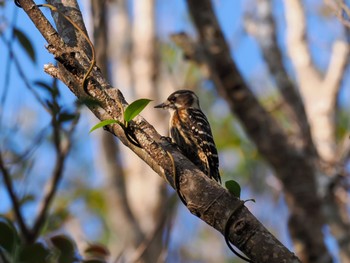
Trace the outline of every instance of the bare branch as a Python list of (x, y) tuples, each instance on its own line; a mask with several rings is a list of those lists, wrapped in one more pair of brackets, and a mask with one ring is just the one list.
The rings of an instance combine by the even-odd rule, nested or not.
[(31, 233), (30, 237), (30, 241), (36, 240), (43, 226), (46, 221), (48, 211), (51, 205), (58, 188), (59, 182), (61, 181), (63, 174), (65, 161), (71, 147), (72, 140), (72, 135), (78, 121), (78, 117), (73, 121), (67, 135), (67, 139), (62, 141), (62, 135), (63, 131), (59, 123), (55, 120), (55, 116), (53, 116), (52, 124), (54, 132), (54, 138), (56, 154), (56, 160), (54, 169), (50, 180), (45, 188), (45, 194), (39, 206), (39, 211), (35, 219), (33, 227)]
[[(340, 85), (345, 73), (346, 67), (349, 63), (350, 57), (349, 43), (350, 26), (346, 24), (349, 20), (350, 10), (346, 5), (343, 0), (327, 0), (326, 2), (332, 9), (339, 20), (344, 26), (345, 36), (348, 40), (347, 43), (343, 41), (338, 40), (334, 42), (332, 49), (331, 57), (326, 74), (324, 79), (324, 83), (328, 90), (329, 94), (333, 99), (333, 106), (335, 107), (337, 99), (341, 85)], [(349, 17), (346, 20), (345, 16)]]
[(333, 107), (335, 107), (337, 99), (341, 85), (341, 81), (343, 80), (346, 68), (349, 63), (350, 55), (349, 44), (342, 41), (335, 41), (333, 45), (332, 50), (330, 62), (324, 79), (323, 84), (326, 88), (327, 92), (326, 96), (331, 98), (333, 102)]
[(350, 20), (349, 22), (350, 14), (350, 9), (344, 1), (345, 0), (325, 0), (326, 4), (333, 10), (335, 14), (338, 18), (343, 24), (343, 25), (349, 29), (350, 27)]
[[(310, 82), (310, 78), (316, 79), (313, 81), (319, 81), (320, 75), (313, 63), (308, 46), (306, 32), (306, 24), (304, 12), (303, 3), (299, 0), (284, 0), (285, 8), (285, 12), (287, 28), (287, 46), (290, 57), (295, 69), (297, 77), (301, 83), (305, 78), (306, 75)], [(304, 86), (302, 82), (300, 86)]]
[(26, 88), (32, 93), (34, 97), (43, 108), (48, 112), (50, 112), (49, 108), (47, 106), (43, 100), (41, 98), (39, 94), (32, 86), (32, 85), (29, 80), (25, 74), (25, 71), (23, 70), (21, 62), (18, 59), (16, 55), (11, 47), (11, 42), (7, 41), (2, 33), (0, 36), (1, 39), (5, 44), (7, 46), (9, 51), (10, 57), (13, 61), (16, 68), (20, 76), (24, 83)]
[(6, 188), (10, 197), (16, 218), (18, 222), (21, 233), (23, 236), (24, 241), (28, 241), (30, 236), (30, 233), (26, 224), (25, 223), (20, 207), (20, 203), (19, 202), (16, 194), (13, 187), (11, 177), (6, 167), (5, 166), (2, 155), (0, 152), (0, 169), (2, 173), (4, 180)]
[[(134, 253), (133, 257), (131, 257), (130, 262), (139, 262), (142, 257), (149, 248), (150, 247), (152, 242), (160, 235), (163, 229), (166, 224), (170, 219), (170, 212), (174, 209), (176, 202), (174, 202), (173, 198), (169, 197), (166, 201), (166, 209), (162, 211), (162, 215), (158, 218), (158, 221), (154, 230), (145, 238), (144, 238), (143, 242), (139, 245)], [(152, 259), (156, 262), (158, 262), (158, 260), (154, 259)]]
[[(256, 30), (254, 30), (253, 34), (257, 39), (262, 51), (263, 57), (266, 62), (270, 72), (276, 82), (277, 89), (279, 90), (287, 107), (287, 114), (291, 116), (293, 120), (295, 120), (297, 125), (296, 130), (297, 135), (294, 141), (299, 141), (298, 144), (308, 152), (315, 154), (316, 150), (311, 137), (311, 133), (306, 114), (303, 102), (297, 88), (289, 76), (283, 62), (283, 54), (277, 43), (277, 31), (275, 19), (272, 12), (272, 2), (268, 0), (258, 0), (256, 5), (257, 11), (257, 17), (256, 19), (246, 16), (246, 20), (249, 24), (253, 23)], [(246, 28), (251, 28), (251, 26)]]
[(317, 70), (312, 60), (308, 46), (306, 34), (306, 23), (303, 5), (301, 0), (285, 0), (285, 11), (287, 26), (287, 45), (290, 57), (294, 67), (299, 84), (300, 91), (304, 100), (312, 134), (317, 150), (322, 160), (328, 162), (335, 162), (334, 157), (336, 153), (334, 123), (334, 118), (336, 101), (341, 82), (343, 78), (345, 69), (349, 59), (349, 49), (348, 44), (338, 41), (334, 42), (330, 62), (324, 78)]

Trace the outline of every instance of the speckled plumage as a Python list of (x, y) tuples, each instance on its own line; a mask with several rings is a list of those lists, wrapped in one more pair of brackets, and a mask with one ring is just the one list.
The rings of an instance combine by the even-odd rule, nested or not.
[(199, 100), (195, 93), (189, 90), (180, 90), (171, 94), (165, 102), (155, 107), (158, 108), (169, 109), (171, 115), (169, 125), (170, 135), (172, 139), (179, 147), (185, 156), (190, 160), (202, 171), (211, 178), (221, 183), (221, 180), (219, 172), (219, 163), (217, 150), (213, 138), (209, 122), (204, 114), (200, 109)]

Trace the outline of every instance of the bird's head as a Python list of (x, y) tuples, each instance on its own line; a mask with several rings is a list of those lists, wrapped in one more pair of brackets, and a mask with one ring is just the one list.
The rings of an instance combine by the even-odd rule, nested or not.
[(193, 91), (187, 90), (178, 90), (173, 93), (168, 97), (166, 101), (156, 106), (155, 107), (155, 108), (159, 108), (172, 110), (183, 109), (191, 108), (200, 109), (199, 102), (199, 100), (197, 96)]

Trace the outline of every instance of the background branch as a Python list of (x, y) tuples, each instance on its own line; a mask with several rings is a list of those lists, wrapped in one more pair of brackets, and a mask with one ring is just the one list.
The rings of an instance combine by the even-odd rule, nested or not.
[(287, 31), (287, 46), (290, 58), (293, 64), (297, 79), (299, 84), (299, 88), (306, 106), (306, 111), (310, 124), (312, 136), (319, 154), (322, 160), (328, 162), (333, 162), (336, 155), (334, 121), (335, 111), (338, 92), (344, 72), (349, 60), (349, 49), (348, 44), (341, 41), (335, 41), (333, 45), (330, 62), (324, 76), (317, 70), (312, 60), (307, 40), (306, 23), (303, 4), (300, 0), (284, 0), (285, 8)]
[(187, 0), (190, 13), (199, 35), (199, 41), (203, 46), (211, 72), (211, 76), (219, 92), (229, 104), (232, 112), (241, 120), (246, 132), (256, 145), (260, 153), (270, 164), (274, 168), (276, 175), (282, 182), (286, 195), (286, 200), (290, 210), (289, 227), (293, 239), (298, 245), (298, 254), (303, 262), (315, 261), (320, 262), (329, 262), (331, 257), (324, 242), (323, 227), (325, 223), (321, 208), (321, 201), (318, 195), (314, 167), (314, 160), (308, 151), (300, 151), (290, 142), (290, 138), (284, 133), (276, 121), (261, 105), (247, 86), (231, 57), (229, 49), (214, 12), (211, 1)]
[(272, 12), (272, 2), (268, 0), (256, 0), (256, 7), (256, 18), (251, 15), (246, 15), (245, 20), (246, 29), (254, 36), (255, 36), (262, 52), (263, 57), (274, 80), (275, 80), (276, 86), (282, 96), (287, 115), (292, 121), (290, 123), (297, 124), (293, 131), (295, 133), (293, 141), (296, 143), (295, 147), (300, 147), (305, 151), (312, 155), (316, 155), (316, 150), (313, 143), (304, 105), (298, 90), (289, 76), (283, 62), (283, 54), (277, 42), (277, 33), (276, 22)]
[(15, 215), (19, 225), (19, 227), (25, 241), (29, 241), (30, 233), (26, 224), (25, 223), (21, 210), (19, 201), (18, 200), (12, 184), (12, 180), (10, 175), (5, 165), (3, 160), (2, 153), (0, 153), (0, 169), (2, 173), (5, 185), (11, 200)]
[[(60, 182), (62, 178), (65, 166), (65, 162), (68, 154), (71, 148), (72, 140), (73, 140), (72, 135), (74, 131), (77, 124), (79, 118), (77, 116), (71, 125), (71, 126), (68, 132), (66, 140), (62, 139), (63, 133), (61, 125), (55, 120), (55, 116), (53, 116), (52, 121), (52, 125), (54, 132), (54, 138), (56, 149), (56, 160), (54, 169), (51, 178), (48, 182), (45, 188), (45, 193), (43, 198), (39, 206), (39, 210), (34, 222), (29, 241), (31, 242), (35, 241), (38, 237), (47, 219), (48, 211), (51, 205), (56, 193)], [(78, 113), (75, 114), (78, 115)]]
[[(108, 223), (110, 229), (116, 237), (112, 239), (112, 256), (122, 253), (124, 257), (128, 258), (128, 251), (140, 245), (145, 238), (145, 236), (133, 212), (128, 198), (126, 176), (124, 169), (123, 158), (120, 146), (113, 135), (99, 130), (97, 134), (99, 138), (101, 146), (98, 155), (99, 166), (106, 181), (106, 187), (105, 196), (108, 207), (109, 218)], [(108, 8), (107, 1), (95, 0), (91, 0), (91, 9), (93, 21), (93, 36), (96, 53), (96, 62), (105, 76), (110, 76), (108, 68), (108, 59), (107, 55), (108, 49), (108, 24), (106, 12)], [(119, 1), (120, 12), (123, 12), (126, 7), (122, 1)], [(127, 21), (117, 21), (121, 28)], [(111, 90), (108, 94), (112, 97), (115, 96)], [(124, 36), (128, 32), (123, 32)]]

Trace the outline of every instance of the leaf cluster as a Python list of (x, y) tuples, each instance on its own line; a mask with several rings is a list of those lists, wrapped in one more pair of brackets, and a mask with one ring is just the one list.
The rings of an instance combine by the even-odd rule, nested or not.
[(134, 119), (137, 115), (141, 113), (142, 111), (152, 100), (146, 99), (139, 99), (135, 101), (128, 105), (124, 112), (123, 117), (124, 123), (120, 123), (119, 121), (112, 119), (102, 121), (90, 129), (90, 133), (99, 128), (101, 128), (108, 125), (117, 123), (123, 126), (128, 127), (129, 122)]
[(29, 263), (71, 263), (75, 262), (94, 263), (105, 263), (110, 253), (105, 246), (98, 244), (92, 244), (87, 247), (84, 252), (86, 258), (82, 258), (77, 248), (76, 244), (72, 239), (65, 235), (56, 235), (48, 237), (34, 243), (27, 244), (22, 241), (13, 223), (5, 217), (0, 217), (0, 262), (8, 263), (12, 262)]

